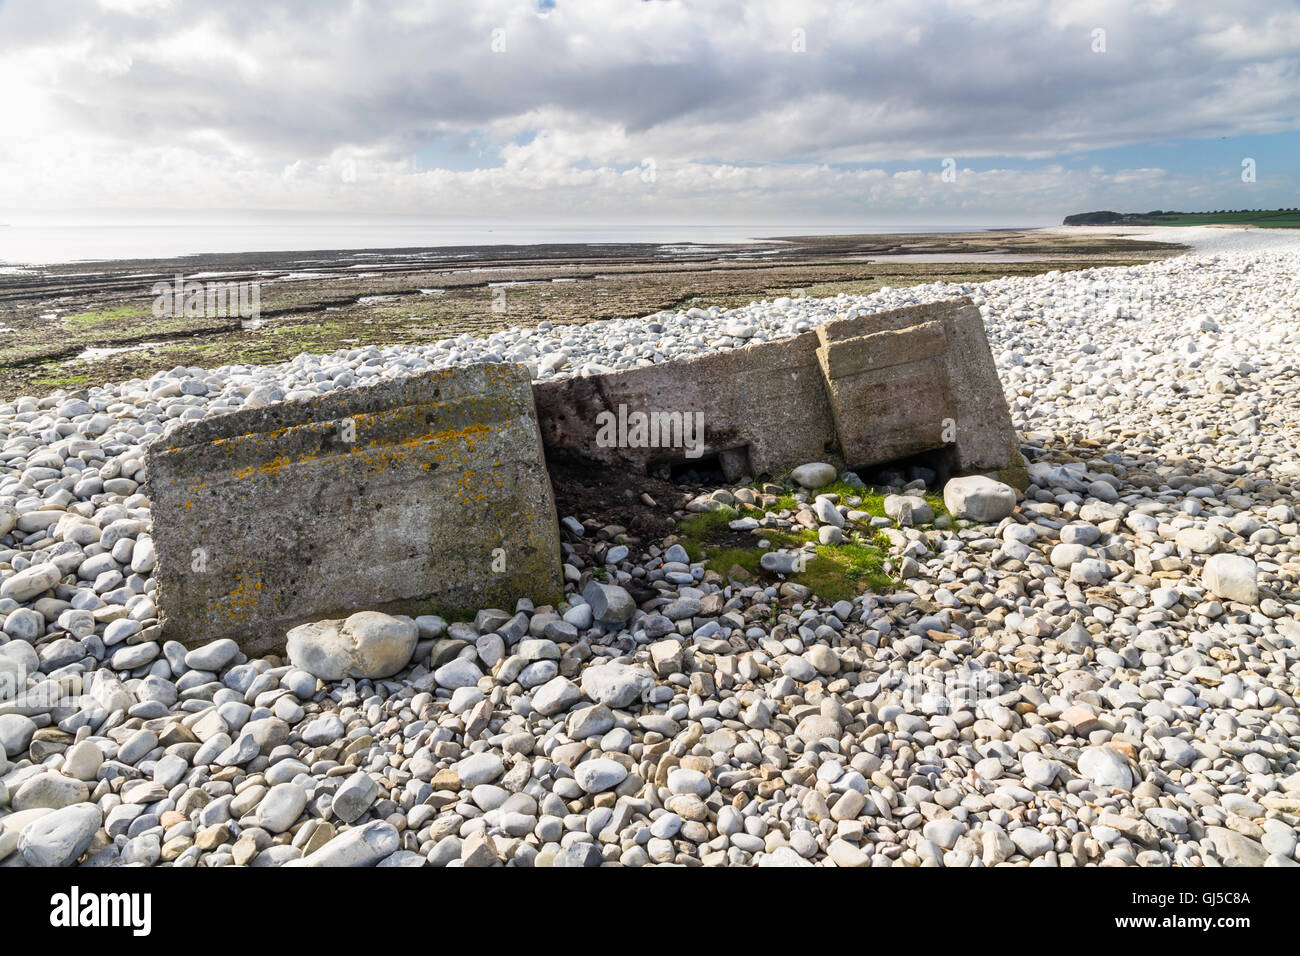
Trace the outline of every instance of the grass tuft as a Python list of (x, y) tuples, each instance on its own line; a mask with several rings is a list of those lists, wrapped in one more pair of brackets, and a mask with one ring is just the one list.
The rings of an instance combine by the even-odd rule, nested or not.
[(683, 520), (677, 525), (676, 532), (689, 552), (691, 543), (701, 544), (716, 539), (729, 531), (729, 522), (736, 519), (737, 513), (735, 509), (725, 506), (715, 511), (693, 514)]

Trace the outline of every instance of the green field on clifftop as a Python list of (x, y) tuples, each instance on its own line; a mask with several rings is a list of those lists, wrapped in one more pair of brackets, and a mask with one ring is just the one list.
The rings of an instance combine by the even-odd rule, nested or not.
[(1139, 214), (1120, 214), (1107, 211), (1067, 216), (1064, 225), (1131, 225), (1154, 226), (1191, 226), (1214, 225), (1254, 226), (1264, 228), (1300, 228), (1300, 209), (1289, 209), (1221, 211), (1198, 213), (1187, 213), (1157, 210), (1152, 212)]

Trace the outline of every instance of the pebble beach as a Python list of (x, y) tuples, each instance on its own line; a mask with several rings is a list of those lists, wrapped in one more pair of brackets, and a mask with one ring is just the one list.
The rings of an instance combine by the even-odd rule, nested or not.
[[(0, 401), (0, 866), (997, 866), (1296, 866), (1300, 816), (1300, 250), (1300, 234), (1283, 229), (1124, 229), (1192, 247), (1188, 254), (1147, 264), (878, 291), (870, 295), (766, 300), (732, 310), (697, 308), (575, 326), (541, 325), (399, 348), (361, 347), (272, 366), (185, 367), (82, 392)], [(696, 488), (686, 514), (749, 504), (735, 531), (816, 529), (823, 543), (857, 531), (888, 537), (893, 588), (827, 604), (781, 572), (798, 554), (771, 549), (775, 582), (735, 580), (707, 569), (674, 540), (619, 544), (617, 529), (583, 514), (561, 514), (566, 599), (561, 605), (481, 609), (472, 622), (359, 613), (337, 628), (398, 652), (391, 677), (323, 679), (288, 656), (249, 658), (229, 639), (192, 649), (160, 639), (144, 462), (145, 448), (181, 422), (462, 364), (519, 361), (539, 380), (624, 369), (796, 335), (832, 319), (965, 295), (979, 306), (1031, 480), (1023, 495), (967, 486), (943, 495), (958, 518), (926, 512), (924, 480), (901, 474), (882, 517), (866, 514), (852, 494), (818, 494), (831, 481), (862, 483), (812, 462), (769, 483)]]

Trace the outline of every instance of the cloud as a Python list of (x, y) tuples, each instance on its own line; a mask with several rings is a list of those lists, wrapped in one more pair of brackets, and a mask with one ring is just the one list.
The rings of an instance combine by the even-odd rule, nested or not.
[[(55, 8), (36, 0), (12, 0), (0, 7), (0, 122), (0, 205), (12, 208), (266, 208), (466, 216), (718, 217), (924, 215), (931, 211), (1057, 213), (1093, 199), (1112, 205), (1174, 206), (1209, 189), (1206, 173), (1149, 174), (1156, 162), (1084, 172), (1060, 161), (1071, 154), (1163, 140), (1268, 135), (1300, 129), (1300, 9), (1285, 0), (1264, 0), (1237, 14), (1218, 3), (978, 3), (720, 2), (709, 4), (615, 0), (450, 4), (370, 0), (231, 0), (219, 6), (163, 0), (72, 0)], [(1294, 168), (1254, 193), (1295, 195)], [(954, 184), (936, 178), (944, 157), (954, 157), (965, 171)], [(1222, 175), (1222, 203), (1240, 191)]]

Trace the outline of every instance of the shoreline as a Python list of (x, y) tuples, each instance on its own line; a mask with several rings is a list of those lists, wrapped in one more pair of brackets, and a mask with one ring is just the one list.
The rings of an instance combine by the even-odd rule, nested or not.
[[(968, 233), (911, 233), (829, 236), (781, 236), (743, 244), (563, 244), (439, 247), (435, 249), (228, 254), (198, 258), (118, 261), (90, 273), (81, 265), (54, 266), (0, 278), (0, 399), (121, 380), (181, 365), (211, 367), (237, 362), (276, 364), (303, 352), (327, 352), (360, 345), (420, 344), (466, 333), (476, 335), (543, 322), (568, 325), (613, 318), (632, 318), (680, 307), (731, 308), (762, 299), (803, 294), (815, 297), (940, 281), (966, 283), (1053, 270), (1144, 262), (1186, 252), (1186, 247), (1147, 239), (1118, 239), (1102, 235), (1056, 235), (1039, 229)], [(154, 282), (172, 283), (178, 274), (206, 281), (258, 283), (259, 326), (251, 330), (230, 316), (154, 318)]]
[[(731, 246), (780, 241), (789, 238), (895, 235), (942, 235), (1029, 231), (1045, 227), (1011, 226), (981, 227), (950, 225), (884, 226), (819, 224), (656, 225), (579, 227), (426, 227), (400, 223), (342, 223), (329, 230), (313, 231), (310, 239), (280, 238), (281, 246), (166, 252), (151, 251), (130, 255), (61, 255), (51, 258), (20, 258), (3, 255), (5, 245), (0, 241), (0, 275), (7, 269), (31, 270), (60, 267), (121, 266), (142, 262), (207, 259), (226, 256), (271, 256), (301, 254), (416, 254), (448, 249), (526, 248), (540, 246)], [(243, 240), (250, 243), (275, 241), (274, 231), (307, 231), (307, 224), (280, 225), (268, 223), (242, 225), (214, 223), (183, 227), (200, 234), (211, 233), (213, 238), (195, 241), (227, 242), (226, 230), (257, 237)], [(90, 223), (79, 226), (68, 224), (44, 227), (27, 224), (7, 226), (12, 229), (61, 231), (75, 228), (105, 233), (103, 245), (123, 243), (112, 234), (121, 230), (177, 230), (176, 224), (102, 225)], [(393, 242), (419, 230), (411, 239), (448, 233), (438, 241)], [(347, 240), (370, 233), (378, 241), (361, 244)]]

